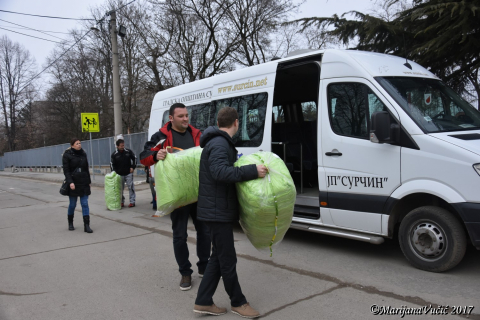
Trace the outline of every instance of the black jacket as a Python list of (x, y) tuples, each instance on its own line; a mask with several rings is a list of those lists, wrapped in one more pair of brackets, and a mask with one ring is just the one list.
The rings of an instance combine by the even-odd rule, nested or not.
[(227, 133), (215, 127), (209, 127), (204, 132), (200, 140), (200, 146), (204, 148), (202, 152), (200, 163), (199, 184), (199, 194), (197, 206), (197, 216), (198, 220), (206, 221), (229, 222), (238, 221), (238, 202), (236, 191), (235, 183), (245, 181), (252, 180), (258, 178), (258, 172), (255, 164), (239, 167), (234, 167), (233, 165), (237, 159), (237, 150), (235, 149), (233, 140)]
[(110, 165), (112, 171), (115, 171), (118, 175), (125, 176), (130, 174), (130, 168), (136, 169), (136, 157), (133, 151), (124, 147), (123, 153), (117, 149), (111, 156), (111, 161)]
[(74, 183), (75, 187), (75, 190), (69, 190), (69, 196), (82, 196), (91, 194), (90, 187), (91, 180), (90, 177), (87, 155), (83, 149), (78, 151), (70, 148), (64, 152), (62, 160), (65, 178), (68, 184)]

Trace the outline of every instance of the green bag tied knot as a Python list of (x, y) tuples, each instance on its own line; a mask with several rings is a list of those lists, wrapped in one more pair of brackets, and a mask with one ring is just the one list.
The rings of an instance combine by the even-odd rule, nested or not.
[(253, 246), (259, 250), (265, 249), (269, 249), (272, 256), (272, 247), (280, 242), (283, 238), (290, 226), (292, 221), (296, 195), (296, 189), (292, 178), (282, 159), (275, 154), (270, 152), (258, 152), (253, 154), (241, 157), (235, 164), (236, 167), (251, 164), (262, 164), (266, 166), (269, 171), (265, 178), (253, 180), (236, 184), (237, 193), (240, 205), (240, 223), (242, 228)]
[(121, 209), (121, 202), (122, 198), (121, 193), (121, 177), (115, 172), (111, 172), (105, 176), (105, 200), (107, 208), (112, 211)]

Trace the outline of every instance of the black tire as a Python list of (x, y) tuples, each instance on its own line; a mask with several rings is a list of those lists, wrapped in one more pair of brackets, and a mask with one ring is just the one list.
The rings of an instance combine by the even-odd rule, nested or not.
[(463, 259), (466, 249), (467, 241), (464, 229), (459, 221), (448, 211), (442, 208), (433, 206), (424, 206), (413, 210), (405, 216), (400, 225), (399, 232), (399, 242), (403, 253), (407, 260), (415, 267), (419, 269), (434, 272), (441, 272), (446, 271), (456, 266)]

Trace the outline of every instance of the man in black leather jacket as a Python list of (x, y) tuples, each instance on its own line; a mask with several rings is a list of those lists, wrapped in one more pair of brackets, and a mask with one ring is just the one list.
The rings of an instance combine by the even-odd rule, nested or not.
[(129, 200), (130, 202), (129, 207), (134, 207), (135, 205), (136, 196), (134, 188), (133, 173), (136, 166), (136, 157), (133, 151), (129, 149), (125, 148), (124, 141), (125, 140), (119, 139), (116, 142), (117, 150), (111, 154), (111, 170), (116, 172), (122, 179), (122, 201), (121, 206), (124, 207), (125, 198), (123, 194), (125, 183), (126, 183), (129, 190)]
[(214, 304), (212, 299), (221, 277), (223, 278), (224, 287), (231, 300), (231, 308), (232, 312), (246, 318), (255, 318), (260, 315), (257, 311), (250, 307), (240, 287), (236, 270), (236, 264), (237, 260), (234, 246), (233, 223), (239, 220), (238, 209), (238, 201), (236, 193), (235, 183), (265, 177), (267, 170), (266, 166), (253, 164), (240, 167), (233, 166), (238, 156), (232, 138), (238, 130), (239, 126), (238, 113), (234, 108), (226, 107), (219, 111), (217, 118), (218, 127), (210, 127), (205, 130), (200, 140), (200, 146), (204, 148), (201, 157), (199, 179), (199, 194), (197, 208), (197, 219), (205, 222), (210, 229), (210, 235), (212, 243), (212, 252), (203, 278), (199, 288), (193, 312), (216, 315), (225, 314), (227, 309), (218, 307)]

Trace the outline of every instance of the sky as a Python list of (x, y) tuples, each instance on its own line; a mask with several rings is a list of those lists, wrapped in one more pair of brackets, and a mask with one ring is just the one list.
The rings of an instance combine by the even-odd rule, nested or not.
[[(46, 66), (46, 59), (55, 47), (55, 43), (33, 38), (13, 32), (14, 31), (54, 41), (62, 41), (58, 38), (67, 37), (68, 30), (79, 28), (82, 22), (73, 20), (52, 19), (36, 17), (0, 12), (0, 37), (6, 35), (13, 41), (22, 44), (36, 60), (39, 72)], [(0, 10), (4, 10), (31, 14), (62, 17), (77, 18), (91, 18), (90, 13), (90, 9), (101, 5), (107, 0), (84, 0), (80, 1), (66, 0), (0, 0)], [(353, 10), (368, 12), (373, 6), (376, 0), (307, 0), (301, 6), (298, 13), (291, 17), (295, 19), (314, 16), (331, 16)], [(47, 31), (54, 31), (60, 33), (48, 33), (53, 36), (31, 30), (22, 29), (19, 25), (38, 30)], [(302, 0), (291, 0), (297, 3)], [(12, 31), (4, 30), (8, 29)]]

